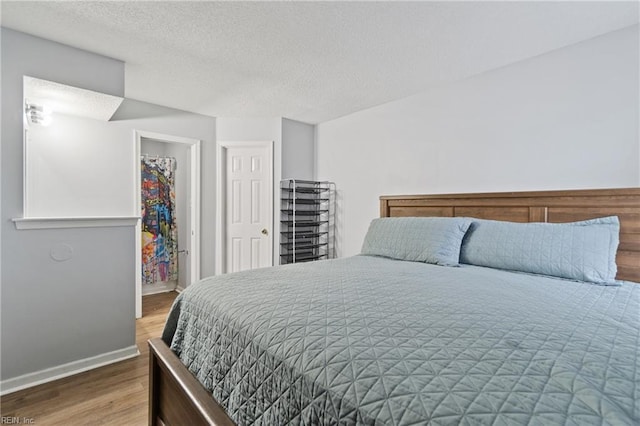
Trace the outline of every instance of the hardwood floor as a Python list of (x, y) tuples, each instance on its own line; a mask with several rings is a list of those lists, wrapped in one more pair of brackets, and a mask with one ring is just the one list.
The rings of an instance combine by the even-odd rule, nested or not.
[(28, 424), (30, 418), (33, 425), (146, 425), (148, 413), (148, 353), (147, 340), (161, 335), (166, 316), (177, 293), (172, 292), (143, 297), (143, 318), (136, 321), (136, 339), (140, 356), (83, 373), (4, 396), (0, 401), (2, 424), (6, 424), (5, 417), (18, 417), (21, 422), (13, 424)]

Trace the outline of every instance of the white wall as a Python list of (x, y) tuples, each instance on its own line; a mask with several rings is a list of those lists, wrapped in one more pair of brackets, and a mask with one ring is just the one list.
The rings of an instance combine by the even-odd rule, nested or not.
[(379, 215), (378, 196), (396, 194), (597, 188), (638, 186), (640, 182), (639, 105), (639, 57), (638, 25), (555, 51), (462, 81), (317, 125), (318, 178), (336, 181), (338, 190), (338, 256), (358, 254), (370, 220)]
[(268, 117), (264, 118), (260, 117), (249, 118), (237, 117), (218, 117), (216, 130), (217, 140), (224, 141), (244, 141), (267, 140), (277, 141), (279, 149), (281, 138), (281, 117)]
[(28, 128), (28, 137), (26, 145), (26, 168), (27, 184), (26, 188), (28, 215), (34, 217), (124, 216), (133, 216), (133, 211), (131, 191), (127, 190), (131, 185), (133, 166), (131, 161), (126, 161), (131, 155), (132, 136), (129, 130), (123, 127), (117, 128), (110, 123), (91, 119), (58, 114), (52, 114), (53, 122), (47, 127), (32, 125)]

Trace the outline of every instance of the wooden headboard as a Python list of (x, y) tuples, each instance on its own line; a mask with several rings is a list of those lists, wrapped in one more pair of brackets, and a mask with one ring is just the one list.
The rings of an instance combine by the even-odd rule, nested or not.
[(423, 217), (430, 216), (451, 217), (460, 216), (519, 222), (571, 222), (613, 215), (618, 216), (621, 223), (620, 240), (616, 260), (618, 267), (617, 279), (640, 282), (640, 188), (573, 190), (524, 192), (452, 194), (393, 196), (380, 196), (380, 217), (414, 216)]

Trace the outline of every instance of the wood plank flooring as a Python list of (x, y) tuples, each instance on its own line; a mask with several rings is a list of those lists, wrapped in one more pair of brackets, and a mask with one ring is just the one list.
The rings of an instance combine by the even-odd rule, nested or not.
[(32, 419), (32, 424), (39, 425), (146, 425), (148, 413), (148, 353), (147, 340), (161, 335), (166, 316), (177, 293), (172, 292), (143, 297), (143, 318), (136, 321), (136, 339), (140, 356), (83, 373), (4, 396), (0, 400), (1, 417), (18, 417), (23, 425), (23, 418)]

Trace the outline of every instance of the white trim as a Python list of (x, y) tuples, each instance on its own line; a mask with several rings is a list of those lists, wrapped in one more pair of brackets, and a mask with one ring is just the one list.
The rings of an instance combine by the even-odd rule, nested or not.
[[(136, 224), (134, 237), (135, 243), (135, 269), (134, 286), (135, 308), (135, 318), (138, 319), (142, 317), (142, 252), (141, 229), (141, 220)], [(141, 214), (141, 166), (140, 162), (141, 148), (141, 136), (139, 132), (134, 130), (134, 134), (133, 173), (134, 173), (133, 180), (135, 184), (133, 192), (134, 202), (133, 204), (134, 214)]]
[(27, 193), (27, 189), (29, 186), (29, 175), (28, 171), (29, 159), (29, 146), (28, 138), (29, 136), (27, 127), (26, 129), (26, 119), (23, 115), (23, 120), (25, 124), (23, 124), (23, 189), (22, 199), (23, 203), (23, 217), (29, 217), (29, 210)]
[(142, 297), (150, 295), (165, 293), (173, 291), (177, 288), (177, 281), (173, 281), (158, 283), (151, 285), (147, 285), (143, 286), (142, 291)]
[(219, 275), (223, 273), (223, 263), (224, 257), (223, 250), (225, 246), (224, 241), (226, 237), (223, 224), (224, 209), (223, 207), (224, 199), (223, 195), (224, 189), (223, 181), (225, 174), (225, 163), (223, 159), (224, 146), (225, 142), (221, 141), (216, 141), (216, 203), (215, 226), (215, 239), (214, 274)]
[(143, 130), (135, 130), (136, 135), (137, 135), (141, 138), (150, 139), (161, 142), (180, 143), (190, 145), (194, 145), (199, 144), (200, 140), (196, 139), (178, 136), (164, 134)]
[(90, 370), (138, 356), (140, 353), (136, 345), (125, 348), (53, 367), (5, 380), (0, 382), (0, 395), (4, 395), (45, 383), (84, 372)]
[[(191, 283), (187, 283), (187, 285), (200, 280), (200, 221), (201, 199), (201, 140), (141, 130), (134, 130), (134, 182), (136, 182), (136, 188), (134, 192), (134, 208), (139, 210), (133, 214), (139, 214), (141, 202), (141, 168), (140, 164), (141, 148), (141, 139), (148, 139), (166, 143), (178, 143), (188, 145), (188, 152), (190, 164), (190, 198), (192, 204), (189, 209), (190, 213), (191, 231), (189, 252), (190, 264), (190, 277)], [(135, 306), (136, 318), (142, 318), (142, 296), (141, 221), (138, 221), (135, 232), (136, 249), (135, 282)]]
[(135, 216), (129, 216), (117, 217), (32, 217), (16, 218), (12, 219), (15, 225), (18, 230), (43, 229), (74, 228), (117, 227), (130, 226), (134, 226), (138, 223), (140, 218)]
[(176, 287), (165, 287), (157, 289), (153, 291), (147, 292), (143, 292), (142, 296), (144, 297), (152, 295), (167, 293), (172, 292), (180, 293), (184, 291), (186, 289), (178, 285), (174, 286)]
[(201, 276), (200, 264), (201, 260), (200, 247), (201, 249), (201, 230), (200, 232), (201, 219), (201, 141), (197, 140), (195, 144), (191, 145), (190, 152), (191, 174), (190, 179), (191, 185), (190, 189), (191, 193), (191, 206), (190, 210), (191, 218), (191, 230), (192, 234), (190, 240), (190, 252), (194, 256), (190, 256), (191, 264), (191, 271), (190, 275), (191, 283), (186, 283), (187, 286), (192, 283), (200, 280)]
[(280, 239), (281, 225), (280, 221), (281, 215), (280, 211), (281, 207), (280, 197), (281, 199), (280, 183), (282, 176), (282, 120), (280, 120), (280, 131), (279, 140), (274, 144), (272, 177), (273, 175), (272, 208), (273, 221), (272, 228), (272, 265), (280, 265)]
[(269, 178), (271, 182), (270, 189), (270, 203), (271, 219), (270, 234), (272, 250), (271, 263), (273, 267), (276, 254), (274, 249), (276, 216), (274, 212), (275, 205), (274, 198), (276, 191), (274, 183), (275, 155), (275, 142), (272, 140), (260, 140), (256, 141), (216, 141), (216, 219), (215, 258), (214, 271), (216, 276), (225, 273), (225, 245), (226, 237), (224, 225), (225, 219), (225, 209), (222, 207), (226, 205), (226, 149), (230, 147), (263, 147), (268, 148), (269, 152), (270, 173)]

